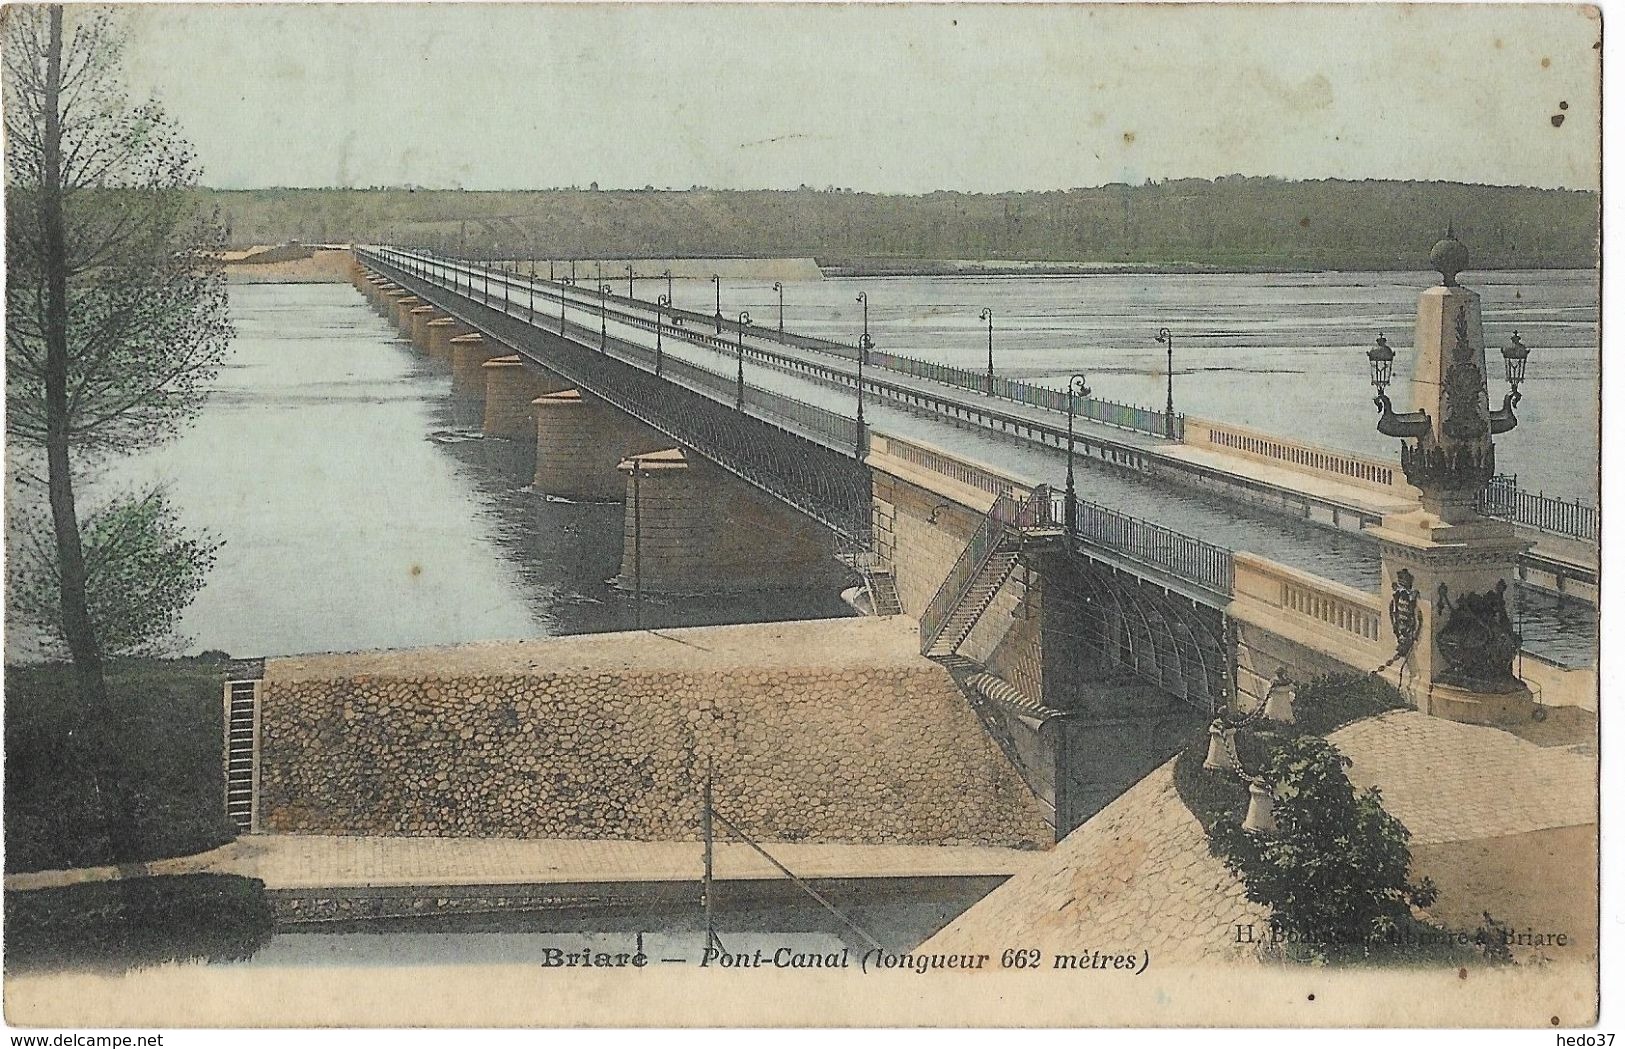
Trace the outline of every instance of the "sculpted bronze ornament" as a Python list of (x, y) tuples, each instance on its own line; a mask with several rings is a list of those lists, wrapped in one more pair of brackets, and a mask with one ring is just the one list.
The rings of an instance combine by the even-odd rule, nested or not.
[(1402, 658), (1410, 653), (1420, 633), (1419, 591), (1414, 587), (1414, 577), (1408, 569), (1400, 569), (1394, 580), (1389, 607), (1390, 623), (1396, 638), (1395, 660)]
[(1435, 638), (1436, 647), (1448, 666), (1436, 676), (1437, 682), (1481, 692), (1505, 692), (1521, 688), (1521, 683), (1513, 672), (1513, 664), (1523, 642), (1508, 616), (1505, 603), (1506, 581), (1500, 580), (1493, 590), (1482, 593), (1465, 593), (1452, 600), (1445, 584), (1439, 586), (1437, 608), (1445, 619)]

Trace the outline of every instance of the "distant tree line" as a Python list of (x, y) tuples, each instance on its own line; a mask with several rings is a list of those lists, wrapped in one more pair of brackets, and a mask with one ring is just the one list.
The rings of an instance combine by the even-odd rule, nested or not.
[(1237, 175), (1045, 192), (900, 196), (805, 188), (793, 191), (639, 190), (450, 191), (415, 189), (279, 189), (207, 192), (226, 218), (238, 245), (288, 242), (408, 242), (477, 255), (512, 257), (810, 256), (820, 258), (986, 259), (1249, 268), (1415, 268), (1450, 221), (1473, 252), (1474, 265), (1488, 268), (1591, 267), (1598, 259), (1599, 195), (1594, 192), (1430, 182), (1317, 180), (1295, 181)]

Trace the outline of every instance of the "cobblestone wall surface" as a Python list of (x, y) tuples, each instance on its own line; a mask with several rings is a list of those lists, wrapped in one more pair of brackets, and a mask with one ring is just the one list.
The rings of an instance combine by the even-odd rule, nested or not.
[(701, 790), (708, 762), (714, 769), (716, 807), (751, 834), (768, 840), (1013, 845), (1045, 842), (1048, 831), (1036, 802), (943, 671), (925, 662), (872, 667), (743, 667), (665, 671), (638, 667), (456, 677), (363, 675), (266, 681), (262, 711), (261, 817), (264, 828), (275, 832), (692, 840), (697, 837)]
[(1149, 951), (1154, 964), (1224, 961), (1258, 963), (1257, 944), (1245, 942), (1247, 936), (1261, 937), (1267, 928), (1267, 910), (1246, 900), (1244, 886), (1208, 848), (1203, 829), (1176, 794), (1170, 760), (1059, 843), (1052, 852), (999, 887), (918, 949), (925, 952), (991, 949), (991, 945), (1012, 944), (1043, 949), (1049, 954), (1098, 950), (1113, 954)]

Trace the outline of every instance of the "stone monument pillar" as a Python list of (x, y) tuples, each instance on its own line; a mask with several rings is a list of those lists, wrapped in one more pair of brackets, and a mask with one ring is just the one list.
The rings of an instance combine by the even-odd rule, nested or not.
[(1513, 671), (1521, 643), (1506, 607), (1518, 560), (1527, 547), (1509, 523), (1479, 515), (1474, 500), (1494, 474), (1494, 435), (1515, 428), (1516, 385), (1498, 410), (1490, 407), (1479, 295), (1456, 283), (1456, 275), (1467, 266), (1467, 250), (1451, 233), (1434, 248), (1430, 259), (1444, 280), (1420, 295), (1415, 332), (1414, 411), (1395, 414), (1383, 390), (1386, 383), (1377, 370), (1394, 356), (1381, 337), (1371, 356), (1381, 415), (1378, 431), (1402, 439), (1401, 463), (1407, 480), (1422, 492), (1418, 509), (1386, 516), (1370, 533), (1381, 543), (1383, 588), (1390, 598), (1390, 625), (1396, 641), (1395, 661), (1386, 672), (1423, 712), (1463, 722), (1499, 724), (1528, 720), (1533, 712), (1533, 695)]

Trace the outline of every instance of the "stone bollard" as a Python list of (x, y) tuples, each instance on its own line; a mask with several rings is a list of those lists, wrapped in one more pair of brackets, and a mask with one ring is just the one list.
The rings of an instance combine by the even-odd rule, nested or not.
[(1230, 756), (1235, 753), (1235, 743), (1236, 729), (1225, 725), (1222, 719), (1217, 719), (1210, 724), (1208, 751), (1203, 763), (1203, 769), (1214, 771), (1239, 772)]
[(1253, 833), (1266, 834), (1274, 833), (1277, 829), (1272, 810), (1273, 797), (1267, 784), (1261, 778), (1249, 781), (1249, 805), (1243, 824), (1243, 829)]
[(1263, 713), (1266, 718), (1273, 721), (1289, 724), (1293, 723), (1296, 686), (1287, 676), (1284, 667), (1278, 670), (1266, 696)]

